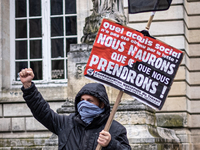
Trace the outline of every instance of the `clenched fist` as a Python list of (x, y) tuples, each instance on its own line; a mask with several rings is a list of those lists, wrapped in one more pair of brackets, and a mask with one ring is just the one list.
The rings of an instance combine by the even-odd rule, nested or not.
[(26, 69), (22, 69), (20, 73), (20, 79), (24, 87), (25, 88), (29, 88), (31, 86), (31, 82), (34, 77), (34, 74), (32, 69), (30, 68), (24, 68)]

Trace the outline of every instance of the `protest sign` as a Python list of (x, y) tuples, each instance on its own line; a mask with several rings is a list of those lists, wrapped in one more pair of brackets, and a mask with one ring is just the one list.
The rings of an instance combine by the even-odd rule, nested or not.
[(145, 36), (142, 33), (130, 28), (116, 23), (107, 19), (103, 19), (101, 26), (97, 35), (87, 64), (85, 69), (84, 74), (88, 78), (96, 80), (111, 86), (117, 89), (121, 90), (137, 99), (138, 100), (154, 108), (161, 109), (169, 92), (171, 86), (173, 82), (175, 76), (183, 57), (183, 52), (177, 49), (151, 37)]

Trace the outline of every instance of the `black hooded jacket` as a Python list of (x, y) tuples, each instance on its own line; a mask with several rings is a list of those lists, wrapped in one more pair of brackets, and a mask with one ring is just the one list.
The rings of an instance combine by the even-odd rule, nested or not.
[[(75, 101), (75, 113), (70, 114), (69, 116), (65, 115), (60, 115), (51, 110), (49, 104), (45, 101), (40, 93), (36, 88), (33, 82), (31, 86), (27, 89), (21, 88), (23, 92), (23, 96), (34, 117), (41, 123), (49, 130), (57, 135), (58, 135), (59, 145), (59, 150), (95, 150), (98, 143), (97, 140), (100, 132), (104, 129), (105, 125), (110, 113), (110, 106), (107, 94), (105, 88), (102, 84), (94, 83), (90, 83), (86, 85), (80, 90), (76, 96)], [(103, 113), (95, 117), (93, 121), (88, 125), (84, 123), (81, 119), (79, 114), (77, 110), (77, 105), (80, 100), (80, 97), (84, 94), (88, 94), (96, 97), (100, 100), (104, 102), (105, 106), (104, 105), (105, 110)], [(126, 134), (126, 128), (116, 121), (113, 121), (109, 131), (111, 135), (111, 140), (108, 146), (101, 149), (103, 150), (131, 150)]]

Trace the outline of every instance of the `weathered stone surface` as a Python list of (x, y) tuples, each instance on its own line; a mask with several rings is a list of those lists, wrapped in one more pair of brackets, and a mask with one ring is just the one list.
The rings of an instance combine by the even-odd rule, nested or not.
[[(155, 113), (155, 110), (148, 106), (136, 100), (126, 100), (122, 101), (119, 105), (118, 110), (119, 112), (124, 111), (132, 111), (130, 112), (135, 111), (133, 112), (142, 111), (147, 111), (153, 113)], [(115, 105), (111, 103), (111, 108), (112, 106), (113, 105)]]
[[(173, 6), (171, 6), (169, 10), (165, 11), (157, 11), (154, 16), (153, 21), (157, 20), (155, 21), (162, 20), (169, 20), (182, 19), (183, 17), (183, 6), (177, 5)], [(129, 22), (134, 22), (132, 23), (144, 21), (147, 22), (149, 18), (151, 13), (149, 12), (145, 13), (131, 14), (128, 14), (129, 18)]]
[(31, 150), (31, 146), (33, 148), (37, 148), (37, 147), (41, 149), (41, 148), (44, 144), (45, 143), (45, 139), (37, 139), (33, 138), (19, 139), (9, 138), (11, 139), (0, 139), (0, 147), (14, 147), (14, 149), (18, 150), (18, 148), (23, 150), (26, 149), (30, 148), (30, 150)]
[(195, 29), (191, 30), (187, 29), (187, 27), (185, 27), (185, 35), (189, 43), (194, 43), (195, 44), (200, 42), (200, 35), (199, 37), (200, 33), (200, 30), (199, 29)]
[(15, 117), (16, 116), (32, 116), (32, 114), (30, 110), (26, 104), (24, 103), (21, 103), (17, 104), (4, 104), (4, 116), (6, 117), (11, 116)]
[(0, 132), (0, 138), (3, 139), (1, 138), (5, 139), (9, 139), (14, 138), (12, 139), (19, 138), (19, 136), (22, 138), (31, 138), (29, 139), (34, 138), (38, 138), (36, 139), (41, 138), (48, 138), (50, 137), (52, 133), (49, 131), (34, 131), (32, 132), (15, 132), (15, 134), (11, 134), (8, 132)]
[(199, 138), (200, 134), (200, 130), (198, 129), (191, 129), (191, 142), (194, 143), (198, 143), (198, 147), (200, 142)]
[(161, 111), (183, 111), (188, 109), (188, 105), (189, 101), (186, 97), (168, 97), (165, 102), (163, 107)]
[(188, 93), (188, 97), (191, 99), (197, 99), (195, 100), (200, 99), (200, 97), (199, 86), (191, 86), (193, 87), (189, 87), (187, 91)]
[(189, 115), (186, 113), (158, 113), (156, 114), (157, 122), (157, 126), (164, 127), (187, 127), (189, 124)]
[(200, 56), (200, 51), (199, 50), (200, 44), (188, 44), (186, 41), (186, 49), (189, 56)]
[(77, 94), (81, 87), (87, 83), (92, 82), (91, 80), (87, 79), (85, 79), (83, 74), (85, 66), (86, 66), (91, 50), (92, 47), (90, 45), (84, 44), (71, 44), (70, 47), (70, 51), (68, 54), (68, 90), (67, 88), (68, 98), (70, 100), (75, 98), (73, 97)]
[(92, 5), (92, 1), (90, 0), (80, 0), (82, 1), (78, 1), (77, 6), (77, 10), (76, 8), (77, 14), (77, 35), (78, 43), (82, 42), (81, 41), (81, 37), (83, 36), (83, 28), (85, 24), (85, 18), (91, 14), (90, 9), (91, 11)]
[[(152, 22), (150, 29), (150, 32), (149, 33), (153, 36), (159, 36), (157, 35), (161, 36), (181, 34), (184, 34), (184, 22), (182, 21), (167, 21), (165, 22)], [(146, 25), (146, 23), (135, 23), (133, 24), (128, 24), (128, 26), (134, 29), (136, 29), (140, 31), (145, 29)]]
[(6, 132), (11, 131), (11, 119), (9, 118), (0, 118), (0, 132)]
[(51, 87), (52, 86), (42, 87), (42, 88), (38, 86), (37, 86), (39, 91), (39, 93), (40, 91), (44, 98), (44, 99), (49, 101), (53, 101), (57, 100), (65, 102), (64, 101), (66, 100), (67, 96), (67, 81), (66, 83), (62, 83), (64, 84), (59, 86), (57, 85), (55, 83), (55, 85)]
[[(0, 84), (1, 85), (2, 85), (1, 88), (3, 88), (9, 89), (11, 84), (10, 81), (11, 81), (10, 78), (11, 77), (10, 74), (11, 63), (10, 59), (11, 54), (10, 49), (10, 14), (10, 2), (8, 1), (1, 1), (0, 6), (1, 4), (1, 13), (0, 11), (1, 17), (1, 23), (0, 27), (1, 37), (0, 35), (1, 42), (1, 46), (2, 52), (0, 49), (1, 54), (0, 55), (1, 61), (2, 59), (1, 64), (0, 77), (1, 77), (0, 81), (2, 84)], [(0, 90), (1, 91), (2, 89)]]
[(22, 92), (20, 88), (22, 87), (20, 85), (18, 88), (8, 89), (10, 90), (6, 89), (3, 89), (2, 93), (1, 94), (0, 101), (3, 102), (24, 102), (23, 98), (22, 97)]
[(58, 136), (54, 134), (52, 134), (52, 136), (48, 139), (45, 141), (45, 146), (47, 148), (43, 148), (47, 150), (48, 150), (48, 147), (51, 146), (57, 146), (58, 144)]
[(0, 104), (0, 119), (3, 115), (3, 113), (2, 104)]
[(181, 143), (190, 143), (191, 141), (191, 131), (185, 128), (186, 129), (176, 128), (173, 130), (175, 131), (178, 138), (180, 139)]
[(11, 150), (11, 147), (2, 147), (4, 148), (0, 148), (0, 150)]
[[(61, 101), (66, 100), (67, 96), (67, 83), (63, 83), (63, 84), (46, 85), (42, 85), (42, 88), (41, 85), (37, 85), (38, 90), (39, 90), (45, 99), (45, 100), (52, 101), (58, 100)], [(17, 102), (15, 103), (21, 102), (25, 102), (23, 98), (23, 94), (21, 90), (21, 86), (23, 85), (19, 85), (16, 89), (16, 87), (12, 89), (7, 90), (3, 90), (1, 94), (0, 101), (0, 102), (4, 102), (8, 103), (9, 101), (10, 103)]]
[(190, 85), (196, 85), (200, 84), (200, 77), (199, 79), (200, 75), (200, 72), (190, 72), (189, 75), (189, 81)]
[(192, 101), (190, 101), (190, 105), (189, 110), (190, 113), (200, 113), (199, 104), (200, 106), (200, 101), (196, 100)]
[(44, 150), (57, 150), (58, 148), (58, 146), (45, 146), (41, 149)]
[(182, 149), (185, 150), (194, 150), (192, 148), (192, 144), (186, 143), (182, 143)]
[(175, 134), (175, 133), (173, 130), (161, 128), (156, 128), (152, 126), (144, 125), (133, 125), (130, 127), (129, 127), (125, 125), (126, 128), (128, 133), (129, 140), (130, 146), (131, 144), (132, 149), (143, 150), (162, 150), (166, 148), (170, 150), (181, 150), (181, 145), (179, 144), (179, 140)]
[(193, 150), (199, 150), (200, 148), (200, 143), (199, 145), (200, 141), (199, 138), (200, 134), (200, 130), (198, 129), (191, 129), (191, 143), (193, 143), (192, 147), (193, 145), (192, 149), (193, 147)]
[(186, 9), (187, 14), (190, 15), (200, 14), (200, 8), (199, 10), (200, 6), (200, 3), (197, 1), (187, 2), (187, 0), (184, 0), (184, 5)]
[[(190, 61), (189, 70), (193, 71), (200, 70), (200, 65), (196, 65), (199, 64), (200, 60), (200, 58), (190, 58)], [(200, 34), (199, 33), (199, 35), (200, 35)], [(200, 37), (199, 38), (200, 40)]]
[(11, 134), (8, 132), (2, 132), (4, 133), (0, 133), (0, 149), (9, 148), (13, 150), (14, 149), (19, 150), (18, 148), (25, 150), (34, 150), (34, 148), (40, 148), (41, 149), (43, 145), (44, 147), (45, 139), (48, 139), (51, 135), (53, 133), (49, 132), (14, 132)]
[(23, 118), (12, 118), (12, 131), (25, 131), (25, 119)]
[(174, 143), (175, 142), (179, 143), (180, 141), (180, 140), (176, 135), (175, 131), (171, 129), (165, 128), (157, 127), (158, 134), (163, 138), (169, 140), (170, 141), (171, 139)]
[(185, 80), (186, 76), (186, 70), (185, 66), (180, 66), (178, 70), (174, 80), (176, 81), (177, 80)]
[(173, 0), (172, 3), (173, 4), (183, 4), (183, 0)]
[(181, 150), (181, 148), (177, 143), (176, 145), (170, 144), (161, 144), (157, 143), (151, 144), (147, 143), (145, 144), (131, 144), (132, 150)]
[(50, 106), (51, 109), (54, 110), (55, 113), (59, 107), (60, 108), (63, 104), (65, 101), (63, 102), (48, 102)]
[(57, 150), (58, 148), (58, 136), (54, 134), (52, 134), (52, 136), (48, 139), (45, 141), (45, 146), (43, 146), (43, 150)]
[[(124, 111), (122, 112), (117, 112), (115, 115), (115, 119), (121, 123), (125, 125), (128, 124), (149, 124), (154, 125), (155, 123), (155, 115), (151, 113), (144, 111), (140, 111), (136, 112), (138, 111), (132, 112)], [(124, 117), (125, 116), (127, 117)]]
[(179, 140), (176, 136), (174, 131), (169, 129), (163, 128), (157, 128), (154, 126), (147, 125), (143, 124), (145, 125), (125, 125), (125, 127), (126, 127), (130, 144), (147, 143), (155, 143), (155, 142), (159, 143), (166, 142), (166, 143), (171, 142), (179, 142)]
[(0, 148), (0, 150), (42, 150), (42, 147), (35, 147), (37, 146), (31, 147), (32, 146), (28, 147), (13, 147), (15, 148), (11, 147), (8, 147)]
[(32, 117), (28, 117), (28, 119), (27, 117), (25, 121), (26, 125), (26, 130), (29, 131), (38, 131), (39, 130), (46, 131), (47, 129), (42, 125), (34, 118)]
[(147, 106), (136, 100), (132, 101), (129, 100), (121, 102), (118, 108), (118, 110), (115, 115), (114, 119), (121, 123), (121, 124), (126, 125), (140, 124), (144, 124), (155, 125), (155, 111), (151, 108)]
[(173, 84), (172, 85), (169, 93), (168, 96), (177, 96), (175, 95), (181, 96), (186, 95), (187, 85), (185, 82), (173, 82)]
[(191, 117), (191, 121), (189, 122), (190, 126), (190, 127), (194, 128), (198, 128), (199, 126), (200, 119), (200, 115), (199, 114), (195, 115), (197, 114), (192, 114)]
[(192, 149), (195, 150), (199, 150), (200, 148), (200, 144), (196, 143), (192, 145)]
[(187, 27), (187, 28), (191, 29), (189, 28), (200, 28), (200, 16), (188, 16), (186, 13), (186, 11), (184, 17)]

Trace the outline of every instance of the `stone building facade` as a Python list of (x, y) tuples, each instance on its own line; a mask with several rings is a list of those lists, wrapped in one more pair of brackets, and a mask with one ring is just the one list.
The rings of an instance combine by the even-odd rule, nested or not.
[[(185, 52), (184, 58), (179, 69), (167, 99), (161, 111), (155, 111), (145, 106), (133, 101), (131, 97), (125, 94), (123, 95), (122, 102), (129, 100), (128, 104), (137, 105), (139, 108), (131, 108), (132, 111), (128, 113), (134, 128), (138, 122), (144, 125), (149, 124), (149, 119), (156, 127), (161, 136), (161, 130), (173, 130), (181, 144), (181, 149), (188, 150), (196, 150), (200, 149), (200, 98), (200, 23), (200, 0), (173, 0), (170, 9), (166, 11), (156, 12), (156, 13), (150, 28), (150, 34), (156, 38)], [(40, 149), (45, 145), (45, 141), (53, 134), (48, 131), (34, 119), (30, 111), (26, 105), (22, 97), (21, 86), (19, 82), (13, 82), (13, 77), (15, 73), (13, 63), (13, 58), (15, 46), (13, 46), (13, 36), (15, 36), (15, 25), (13, 22), (13, 4), (15, 0), (0, 0), (0, 76), (0, 149), (5, 150), (25, 148), (28, 149)], [(81, 75), (84, 69), (85, 61), (75, 58), (81, 63), (76, 63), (75, 59), (69, 55), (68, 70), (68, 79), (63, 82), (49, 82), (43, 81), (36, 83), (40, 92), (49, 103), (52, 109), (56, 111), (58, 108), (62, 108), (67, 99), (73, 101), (74, 96), (81, 87), (86, 83), (90, 81)], [(83, 28), (85, 24), (85, 18), (91, 14), (92, 4), (92, 0), (76, 0), (77, 34), (77, 41), (80, 45), (83, 34)], [(128, 14), (128, 1), (124, 0), (124, 9), (127, 22), (127, 26), (139, 30), (144, 30), (151, 13)], [(134, 142), (136, 135), (133, 129), (128, 127), (130, 123), (120, 119), (120, 113), (118, 113), (115, 118), (126, 125), (130, 139), (130, 142)], [(110, 87), (107, 87), (108, 94), (112, 104), (116, 98), (118, 91)], [(135, 110), (145, 110), (142, 117), (147, 119), (138, 121), (139, 118)], [(49, 0), (41, 0), (42, 6), (49, 3)], [(83, 53), (84, 58), (88, 57), (87, 53)], [(44, 49), (43, 55), (49, 55)], [(46, 35), (41, 35), (44, 40)], [(91, 47), (86, 48), (91, 50)], [(150, 117), (155, 115), (157, 117)], [(80, 46), (78, 49), (82, 49)], [(157, 141), (152, 141), (156, 143)]]

